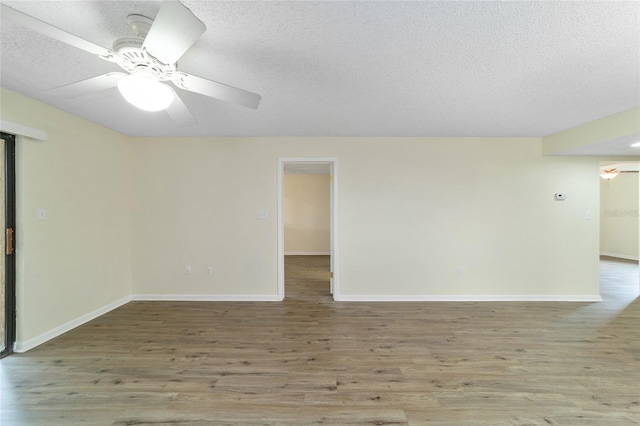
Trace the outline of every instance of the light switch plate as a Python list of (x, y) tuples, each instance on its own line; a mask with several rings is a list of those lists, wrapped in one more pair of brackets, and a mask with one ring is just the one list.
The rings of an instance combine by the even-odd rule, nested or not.
[(258, 218), (261, 220), (267, 220), (269, 217), (269, 211), (265, 209), (260, 209), (258, 213)]
[(45, 208), (38, 208), (37, 211), (37, 219), (38, 221), (42, 221), (47, 220), (47, 212)]

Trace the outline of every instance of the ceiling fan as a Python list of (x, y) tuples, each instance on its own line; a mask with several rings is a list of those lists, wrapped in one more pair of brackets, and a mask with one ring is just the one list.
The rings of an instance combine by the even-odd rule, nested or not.
[(177, 88), (256, 109), (261, 99), (260, 95), (177, 70), (177, 62), (205, 31), (207, 27), (190, 10), (177, 0), (164, 0), (155, 19), (135, 14), (127, 16), (127, 22), (136, 35), (115, 40), (112, 51), (10, 7), (0, 3), (2, 16), (42, 34), (93, 54), (104, 60), (118, 64), (125, 72), (113, 72), (47, 90), (47, 94), (72, 98), (93, 92), (117, 87), (126, 100), (141, 109), (152, 111), (165, 110), (177, 124), (185, 126), (196, 124), (195, 118), (168, 82), (173, 83)]

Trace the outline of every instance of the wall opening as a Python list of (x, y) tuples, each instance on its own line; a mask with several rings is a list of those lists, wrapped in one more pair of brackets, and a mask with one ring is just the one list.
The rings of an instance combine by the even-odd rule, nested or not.
[[(286, 282), (286, 270), (305, 267), (308, 274), (309, 296), (314, 294), (335, 295), (337, 279), (336, 245), (337, 239), (337, 163), (336, 159), (319, 158), (279, 159), (278, 207), (278, 298), (282, 300), (287, 297)], [(319, 288), (316, 283), (329, 281), (327, 288)]]
[[(615, 169), (619, 171), (618, 175), (613, 178), (600, 180), (600, 254), (602, 262), (619, 263), (620, 268), (624, 268), (624, 263), (637, 267), (640, 256), (640, 183), (638, 170), (640, 163), (631, 161), (624, 162), (603, 162), (600, 167), (601, 171)], [(631, 291), (636, 295), (640, 293), (640, 284), (634, 285), (632, 289), (622, 289), (619, 291)], [(635, 275), (640, 281), (640, 270)], [(603, 285), (601, 281), (601, 294), (603, 291)], [(606, 264), (601, 266), (606, 268)], [(612, 291), (611, 287), (608, 291)]]

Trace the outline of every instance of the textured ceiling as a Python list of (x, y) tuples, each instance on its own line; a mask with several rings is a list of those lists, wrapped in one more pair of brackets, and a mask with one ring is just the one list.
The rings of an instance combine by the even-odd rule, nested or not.
[[(533, 1), (317, 2), (228, 2), (184, 0), (185, 4), (207, 25), (207, 31), (178, 63), (183, 71), (262, 94), (262, 103), (257, 111), (191, 93), (179, 92), (199, 123), (192, 127), (176, 127), (164, 112), (145, 113), (127, 104), (115, 89), (75, 99), (61, 99), (42, 94), (44, 90), (120, 69), (87, 53), (28, 30), (1, 18), (0, 85), (130, 135), (357, 136), (543, 136), (640, 105), (640, 3), (636, 1)], [(110, 49), (114, 39), (132, 34), (124, 19), (131, 12), (155, 17), (160, 1), (2, 1), (8, 5)]]

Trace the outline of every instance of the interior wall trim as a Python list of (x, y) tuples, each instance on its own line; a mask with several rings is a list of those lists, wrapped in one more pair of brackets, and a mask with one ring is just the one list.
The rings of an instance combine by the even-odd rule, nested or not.
[(346, 295), (342, 294), (336, 301), (361, 302), (602, 302), (601, 295)]
[(73, 329), (105, 314), (115, 309), (128, 303), (132, 300), (131, 296), (127, 296), (93, 311), (66, 323), (54, 328), (31, 339), (24, 341), (16, 340), (14, 347), (14, 352), (23, 353), (40, 345)]
[(21, 136), (25, 136), (39, 141), (48, 141), (48, 133), (44, 131), (4, 120), (0, 120), (0, 130), (4, 132)]
[(265, 301), (263, 302), (279, 301), (277, 295), (242, 295), (208, 294), (136, 294), (131, 296), (133, 301), (213, 301), (236, 302), (257, 302)]

